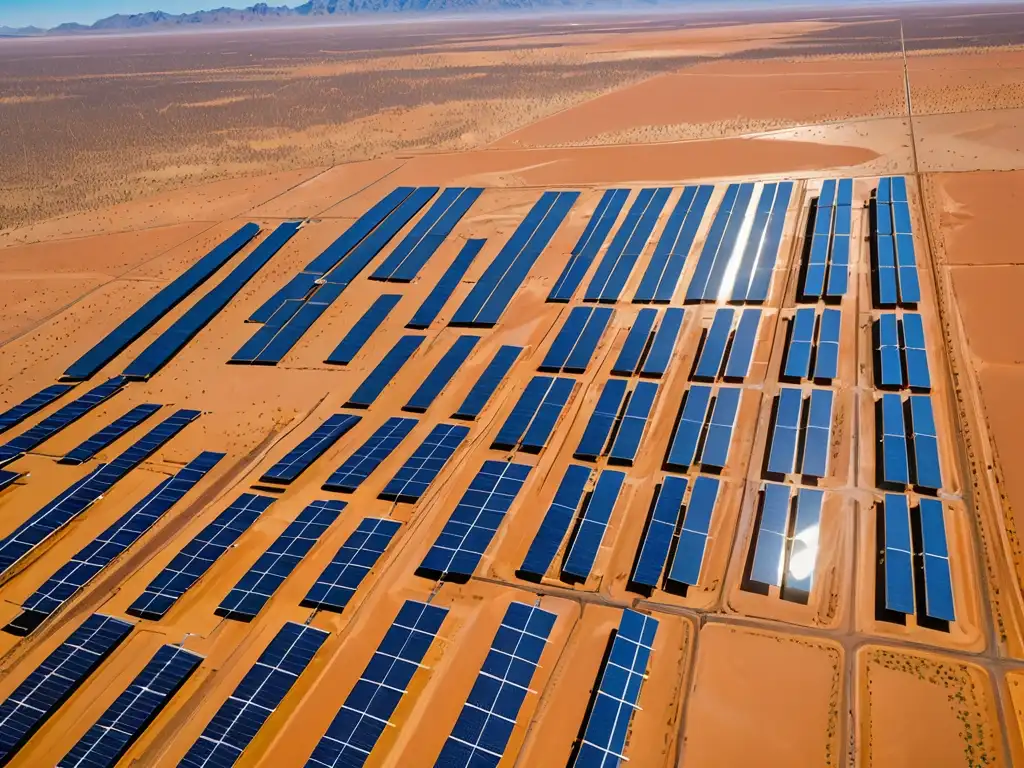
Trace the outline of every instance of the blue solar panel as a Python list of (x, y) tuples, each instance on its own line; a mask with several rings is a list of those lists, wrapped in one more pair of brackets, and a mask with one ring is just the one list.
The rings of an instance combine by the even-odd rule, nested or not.
[(902, 402), (899, 395), (884, 394), (881, 401), (882, 419), (882, 456), (883, 460), (882, 479), (885, 483), (905, 485), (910, 482), (906, 432)]
[(712, 392), (711, 387), (700, 385), (691, 385), (686, 395), (679, 421), (669, 449), (666, 464), (670, 469), (686, 469), (695, 463), (697, 449), (707, 417)]
[(406, 326), (411, 329), (427, 329), (435, 320), (459, 284), (487, 241), (483, 239), (468, 239), (452, 263), (435, 285)]
[(912, 234), (911, 218), (909, 204), (905, 201), (900, 201), (894, 200), (892, 204), (893, 226), (894, 224), (893, 234), (897, 235), (904, 234)]
[(9, 763), (33, 735), (85, 681), (131, 632), (133, 625), (125, 621), (96, 613), (90, 616), (36, 668), (26, 678), (0, 706), (0, 763)]
[(19, 478), (23, 475), (19, 473), (0, 469), (0, 491), (2, 491), (15, 482)]
[(876, 385), (882, 388), (902, 388), (904, 380), (899, 344), (899, 329), (897, 317), (894, 313), (882, 313), (879, 318), (878, 325), (878, 334), (879, 344), (878, 351), (879, 367), (876, 371)]
[(826, 293), (826, 297), (832, 299), (839, 299), (848, 292), (849, 280), (850, 247), (851, 241), (849, 235), (843, 236), (835, 235), (831, 245), (830, 265)]
[(837, 197), (836, 201), (838, 205), (845, 206), (849, 206), (852, 204), (853, 184), (853, 179), (845, 178), (837, 181)]
[[(752, 275), (762, 246), (763, 237), (769, 221), (778, 188), (777, 183), (769, 183), (764, 185), (755, 207), (751, 225), (737, 263), (735, 252), (732, 256), (735, 271), (730, 298), (734, 302), (742, 302), (746, 300)], [(729, 282), (725, 281), (723, 289)]]
[(390, 544), (402, 524), (392, 520), (373, 518), (364, 518), (356, 529), (346, 540), (327, 567), (320, 575), (300, 604), (305, 607), (336, 612), (342, 612), (365, 578)]
[(420, 336), (402, 336), (354, 392), (344, 406), (354, 408), (369, 408), (388, 385), (398, 374), (404, 365), (420, 346), (426, 337)]
[(802, 409), (802, 397), (801, 390), (797, 388), (782, 387), (777, 400), (777, 413), (769, 447), (768, 472), (782, 475), (792, 473), (795, 468), (796, 455)]
[(833, 392), (829, 390), (816, 390), (811, 391), (808, 421), (805, 430), (803, 460), (801, 472), (806, 477), (822, 478), (826, 476), (830, 450), (833, 398)]
[(335, 768), (363, 766), (401, 700), (446, 617), (448, 609), (408, 599), (404, 604), (364, 671), (316, 747), (306, 766)]
[(835, 215), (832, 234), (833, 238), (833, 244), (840, 238), (849, 237), (851, 233), (852, 223), (852, 211), (850, 205), (840, 205), (835, 208)]
[(384, 294), (377, 297), (374, 302), (354, 325), (325, 361), (330, 364), (347, 365), (353, 360), (373, 334), (378, 329), (402, 297), (398, 294)]
[(893, 235), (892, 214), (892, 209), (891, 204), (885, 203), (879, 203), (876, 207), (876, 215), (875, 220), (876, 230), (879, 235)]
[(625, 473), (612, 470), (605, 470), (600, 473), (593, 493), (583, 508), (562, 570), (563, 574), (583, 581), (588, 577), (593, 566), (605, 534), (613, 510), (625, 479)]
[(884, 501), (885, 597), (885, 608), (890, 611), (912, 615), (915, 609), (913, 571), (913, 553), (908, 501), (906, 496), (886, 493)]
[[(930, 390), (931, 386), (924, 331), (921, 315), (916, 313), (904, 313), (902, 321), (903, 339), (903, 359), (905, 363), (907, 384), (912, 390), (923, 391)], [(898, 351), (896, 355), (898, 360)]]
[(66, 464), (80, 464), (92, 458), (98, 453), (147, 419), (162, 407), (158, 404), (142, 404), (132, 409), (84, 441), (61, 458), (57, 463)]
[(533, 606), (513, 601), (507, 609), (467, 700), (435, 764), (447, 768), (497, 768), (516, 724), (519, 711), (528, 693), (533, 693), (529, 686), (558, 615)]
[(725, 371), (726, 380), (740, 381), (748, 375), (755, 345), (762, 313), (760, 309), (747, 309), (742, 312), (733, 341)]
[(455, 419), (474, 420), (481, 412), (509, 372), (521, 353), (523, 348), (517, 346), (505, 345), (500, 348), (470, 391), (466, 398), (453, 415)]
[(814, 371), (814, 380), (821, 382), (831, 382), (838, 374), (838, 358), (841, 329), (841, 311), (834, 309), (825, 309), (822, 313), (818, 330), (818, 338)]
[(401, 443), (418, 422), (414, 418), (391, 417), (329, 477), (323, 486), (324, 490), (346, 493), (353, 493)]
[(720, 388), (718, 393), (707, 430), (704, 446), (701, 457), (701, 464), (705, 467), (709, 467), (721, 469), (725, 467), (727, 460), (742, 390), (737, 388)]
[(479, 336), (460, 336), (445, 354), (429, 372), (420, 386), (401, 410), (417, 413), (423, 413), (431, 406), (434, 401), (449, 384), (480, 340)]
[(816, 314), (814, 308), (803, 308), (797, 310), (791, 325), (791, 329), (784, 370), (784, 377), (793, 380), (800, 380), (806, 378), (810, 375), (810, 367), (816, 318)]
[(73, 484), (0, 541), (0, 574), (6, 572), (41, 543), (64, 527), (108, 491), (117, 482), (174, 436), (199, 415), (198, 411), (180, 410), (159, 424), (109, 463), (100, 465), (90, 474)]
[(631, 466), (635, 460), (658, 390), (658, 384), (650, 382), (639, 382), (631, 393), (614, 440), (609, 451), (609, 463)]
[(611, 189), (605, 191), (594, 213), (591, 217), (583, 233), (573, 249), (569, 261), (552, 288), (547, 298), (548, 302), (568, 302), (576, 291), (615, 222), (629, 195), (629, 189)]
[(630, 330), (624, 345), (612, 370), (612, 374), (630, 376), (636, 372), (648, 347), (657, 314), (657, 309), (645, 309), (640, 310)]
[(930, 395), (914, 395), (909, 399), (914, 455), (915, 484), (918, 488), (938, 491), (942, 486), (936, 428)]
[(203, 657), (175, 645), (163, 645), (144, 668), (99, 719), (58, 763), (58, 768), (113, 768), (179, 689), (201, 664)]
[(502, 462), (490, 460), (485, 462), (464, 494), (438, 537), (420, 565), (421, 570), (446, 576), (450, 575), (471, 576), (483, 554), (522, 487), (531, 469), (529, 465)]
[(265, 324), (229, 359), (228, 363), (239, 364), (253, 364), (261, 354), (285, 326), (305, 304), (304, 298), (285, 300), (267, 320)]
[(256, 562), (241, 578), (221, 602), (214, 613), (228, 618), (247, 622), (254, 619), (304, 557), (344, 510), (346, 503), (338, 500), (318, 500), (310, 503), (259, 558)]
[(660, 582), (677, 526), (688, 482), (686, 478), (667, 475), (657, 489), (649, 524), (631, 579), (631, 583), (653, 588)]
[(892, 198), (891, 191), (891, 185), (892, 179), (889, 177), (884, 177), (879, 179), (879, 183), (876, 192), (876, 197), (879, 202), (890, 202)]
[(797, 493), (796, 510), (784, 589), (804, 593), (810, 593), (813, 582), (815, 561), (817, 553), (821, 513), (824, 493), (817, 489), (800, 488)]
[(891, 177), (891, 199), (895, 202), (904, 202), (908, 201), (907, 187), (905, 177), (901, 176)]
[(721, 370), (735, 312), (728, 308), (717, 309), (711, 328), (705, 338), (693, 377), (697, 380), (715, 381)]
[(382, 499), (401, 502), (414, 503), (419, 500), (433, 481), (469, 434), (469, 428), (461, 425), (438, 424), (399, 470), (378, 496)]
[(289, 621), (284, 625), (210, 721), (200, 736), (179, 763), (180, 768), (226, 768), (235, 764), (269, 717), (279, 706), (321, 646), (329, 636), (328, 632)]
[(662, 377), (667, 371), (673, 354), (684, 317), (684, 310), (680, 308), (666, 308), (662, 314), (661, 321), (640, 372), (643, 377)]
[(6, 411), (0, 414), (0, 433), (11, 428), (48, 405), (72, 389), (75, 385), (69, 384), (56, 384), (48, 387), (33, 395), (22, 402), (13, 406)]
[(123, 377), (119, 376), (111, 379), (68, 403), (33, 427), (0, 446), (0, 466), (5, 464), (32, 450), (85, 415), (121, 390), (128, 381)]
[(716, 478), (699, 475), (694, 482), (668, 577), (669, 581), (686, 585), (698, 585), (704, 560), (710, 530), (710, 526), (721, 482)]
[(129, 614), (148, 619), (159, 620), (213, 565), (275, 500), (271, 497), (246, 493), (241, 495), (187, 544), (153, 580), (127, 610)]
[(757, 262), (753, 270), (751, 280), (745, 299), (747, 303), (762, 303), (767, 300), (775, 265), (777, 261), (793, 186), (793, 182), (780, 182), (777, 188), (771, 215), (765, 232)]
[(529, 383), (493, 442), (492, 447), (499, 449), (512, 449), (518, 444), (523, 451), (538, 452), (543, 449), (573, 391), (575, 380), (570, 378), (535, 376)]
[(943, 506), (940, 501), (933, 499), (921, 499), (920, 506), (922, 537), (925, 606), (924, 611), (929, 618), (952, 622), (956, 620), (951, 580), (950, 565), (945, 526)]
[(574, 454), (574, 458), (594, 461), (605, 452), (609, 437), (622, 409), (622, 402), (626, 395), (627, 383), (622, 380), (614, 379), (607, 381), (604, 387), (578, 446)]
[(585, 371), (612, 316), (613, 312), (611, 308), (599, 307), (575, 307), (570, 312), (568, 317), (540, 366), (540, 370), (558, 372), (563, 371), (581, 373)]
[[(739, 185), (730, 185), (703, 249), (686, 294), (686, 301), (716, 301), (720, 298), (728, 298), (732, 286), (727, 285), (726, 274), (728, 265), (732, 260), (754, 190), (752, 182)], [(728, 218), (726, 224), (720, 221), (726, 209)]]
[(911, 307), (917, 306), (921, 299), (919, 278), (916, 267), (898, 267), (899, 297), (899, 302), (900, 306)]
[(836, 205), (836, 191), (837, 181), (834, 179), (827, 179), (823, 181), (821, 190), (818, 199), (818, 208), (829, 207)]
[(204, 452), (173, 476), (165, 480), (102, 533), (87, 544), (42, 584), (22, 605), (23, 611), (6, 630), (16, 634), (26, 634), (32, 631), (49, 616), (55, 613), (108, 565), (136, 542), (168, 511), (179, 501), (224, 457), (224, 453)]
[(685, 300), (689, 302), (702, 300), (711, 268), (721, 244), (740, 188), (738, 184), (730, 184), (727, 188), (704, 242), (699, 258), (685, 295)]
[[(829, 234), (814, 234), (812, 238), (804, 277), (804, 281), (801, 291), (801, 298), (806, 301), (816, 301), (820, 299), (825, 289), (825, 283), (829, 251)], [(830, 216), (831, 208), (823, 209)], [(824, 213), (819, 209), (819, 218)]]
[(763, 499), (750, 577), (752, 581), (781, 588), (790, 508), (790, 487), (785, 485), (768, 483), (764, 487)]
[(657, 302), (668, 303), (674, 295), (686, 261), (705, 213), (714, 189), (713, 185), (702, 185), (698, 187), (686, 186), (663, 231), (649, 265), (634, 296), (633, 301), (639, 303)]
[(882, 307), (892, 307), (898, 304), (895, 260), (892, 237), (887, 235), (878, 235), (876, 243), (878, 260), (877, 278), (878, 282), (878, 288), (876, 305)]
[(409, 282), (413, 280), (484, 190), (477, 188), (448, 188), (443, 191), (436, 201), (375, 272), (369, 278), (373, 280), (384, 280), (398, 282)]
[(260, 227), (252, 222), (243, 226), (156, 294), (68, 368), (62, 378), (69, 380), (84, 380), (91, 377), (193, 291), (229, 260), (260, 232)]
[(260, 478), (260, 482), (279, 484), (289, 484), (293, 481), (345, 434), (359, 422), (361, 417), (345, 414), (334, 414), (314, 430), (312, 434), (301, 442), (274, 465)]
[(633, 711), (639, 709), (639, 699), (659, 622), (651, 617), (628, 609), (623, 611), (622, 619), (613, 640), (609, 655), (602, 671), (595, 698), (584, 728), (584, 734), (572, 768), (608, 768), (619, 765), (620, 760), (626, 760), (624, 753)]
[(301, 222), (286, 222), (281, 224), (217, 285), (191, 307), (125, 368), (124, 375), (130, 379), (139, 380), (148, 379), (166, 365), (200, 330), (206, 326), (297, 232)]
[(592, 471), (583, 465), (570, 464), (563, 475), (553, 500), (549, 507), (518, 572), (518, 575), (539, 579), (546, 573), (574, 519), (581, 502)]

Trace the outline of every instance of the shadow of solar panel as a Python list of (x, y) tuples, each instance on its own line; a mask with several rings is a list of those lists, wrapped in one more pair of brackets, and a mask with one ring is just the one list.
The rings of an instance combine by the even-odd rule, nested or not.
[(380, 362), (363, 381), (346, 403), (345, 407), (366, 409), (370, 407), (391, 381), (397, 376), (401, 369), (421, 345), (425, 337), (421, 336), (402, 336)]
[(644, 586), (653, 589), (660, 582), (677, 526), (688, 482), (686, 478), (667, 475), (657, 489), (650, 520), (631, 579), (632, 584)]
[(772, 209), (756, 264), (753, 268), (745, 299), (746, 303), (762, 303), (767, 300), (778, 256), (793, 188), (793, 182), (782, 182), (778, 184)]
[(737, 388), (721, 388), (718, 392), (708, 426), (704, 445), (701, 455), (701, 466), (722, 469), (726, 464), (731, 443), (732, 435), (736, 420), (739, 402), (742, 390)]
[(204, 452), (173, 476), (165, 480), (103, 532), (81, 549), (23, 602), (23, 612), (4, 629), (12, 634), (25, 635), (32, 631), (48, 617), (55, 613), (108, 565), (136, 542), (168, 511), (179, 501), (224, 457), (224, 453)]
[(425, 494), (430, 485), (461, 445), (469, 433), (469, 428), (461, 425), (438, 424), (388, 483), (379, 495), (380, 499), (408, 503), (415, 503)]
[(930, 373), (928, 364), (924, 331), (921, 315), (917, 313), (904, 313), (902, 321), (903, 339), (903, 358), (905, 366), (907, 384), (912, 390), (923, 391), (930, 390)]
[(826, 476), (830, 451), (833, 399), (833, 392), (829, 390), (813, 390), (810, 397), (808, 422), (805, 429), (803, 459), (801, 472), (806, 477), (822, 478)]
[(750, 577), (752, 581), (781, 588), (784, 565), (784, 557), (789, 515), (791, 503), (789, 487), (781, 484), (765, 483), (762, 504)]
[(477, 336), (460, 336), (442, 358), (430, 371), (421, 385), (402, 409), (409, 412), (420, 413), (425, 412), (448, 385), (476, 346), (481, 337)]
[(200, 415), (198, 411), (182, 409), (163, 421), (109, 463), (100, 465), (89, 475), (73, 484), (0, 541), (0, 574), (5, 573), (40, 544), (61, 529), (96, 501), (127, 474)]
[(260, 477), (260, 482), (287, 485), (296, 479), (339, 439), (356, 425), (362, 418), (348, 414), (334, 414), (314, 430), (312, 434), (303, 440)]
[(666, 224), (647, 269), (633, 298), (634, 303), (669, 302), (674, 294), (686, 260), (714, 189), (712, 185), (686, 186)]
[(121, 390), (128, 381), (119, 375), (85, 393), (47, 417), (31, 428), (0, 446), (0, 466), (5, 464), (32, 450), (88, 413)]
[(882, 452), (883, 466), (882, 479), (886, 484), (905, 485), (910, 483), (906, 430), (904, 419), (902, 402), (899, 395), (884, 394), (881, 401), (882, 421)]
[(54, 384), (33, 395), (20, 403), (13, 406), (6, 411), (0, 414), (0, 433), (6, 431), (45, 407), (75, 387), (73, 384)]
[(609, 463), (631, 466), (635, 460), (658, 390), (658, 384), (650, 382), (638, 382), (630, 396), (609, 453)]
[(914, 614), (913, 554), (908, 501), (906, 496), (894, 494), (885, 494), (883, 512), (884, 516), (885, 582), (885, 608), (889, 611), (910, 615)]
[(783, 376), (787, 379), (797, 381), (809, 377), (814, 332), (816, 321), (816, 314), (814, 308), (803, 308), (796, 311), (792, 324)]
[(547, 297), (547, 302), (568, 302), (577, 290), (590, 266), (610, 232), (629, 195), (629, 189), (610, 189), (605, 190), (583, 233), (573, 249), (569, 260)]
[(496, 767), (500, 762), (516, 724), (520, 709), (530, 689), (530, 685), (557, 616), (534, 605), (512, 602), (507, 609), (467, 700), (435, 764), (449, 768)]
[(814, 380), (821, 382), (830, 382), (835, 379), (838, 373), (838, 358), (841, 328), (841, 310), (825, 309), (822, 313), (819, 325), (817, 347), (814, 371)]
[(419, 566), (419, 570), (444, 577), (453, 575), (467, 578), (471, 575), (522, 487), (531, 469), (529, 465), (502, 462), (490, 460), (485, 462), (462, 497), (446, 524)]
[(631, 328), (612, 370), (612, 375), (630, 376), (637, 372), (638, 368), (651, 340), (651, 334), (657, 314), (657, 310), (645, 308), (640, 310)]
[(585, 489), (592, 471), (583, 465), (570, 464), (565, 471), (555, 495), (536, 534), (517, 574), (522, 578), (538, 580), (545, 575), (559, 549), (583, 499)]
[(726, 366), (724, 379), (734, 381), (742, 381), (748, 374), (762, 314), (760, 309), (747, 309), (742, 312), (733, 341)]
[(68, 368), (61, 377), (68, 380), (84, 380), (90, 378), (211, 276), (252, 240), (260, 231), (260, 227), (252, 222), (242, 227), (162, 289)]
[(614, 636), (608, 657), (603, 667), (591, 710), (584, 727), (584, 734), (573, 763), (574, 768), (601, 768), (618, 765), (621, 760), (628, 760), (624, 753), (633, 711), (639, 709), (639, 699), (659, 622), (652, 617), (627, 609), (623, 613), (619, 627)]
[(797, 490), (796, 508), (792, 538), (790, 543), (784, 582), (784, 593), (787, 597), (791, 591), (808, 596), (813, 585), (816, 558), (818, 547), (819, 531), (824, 492), (819, 490), (802, 488)]
[(434, 322), (481, 250), (486, 243), (486, 239), (468, 239), (450, 266), (441, 277), (405, 327), (412, 329), (426, 329)]
[(363, 766), (401, 700), (446, 617), (448, 609), (408, 599), (404, 604), (364, 671), (313, 752), (307, 766)]
[(0, 469), (0, 491), (2, 491), (15, 482), (19, 478), (23, 475), (19, 473)]
[(931, 400), (929, 395), (914, 395), (909, 398), (914, 456), (914, 479), (916, 488), (937, 491), (942, 487), (942, 482), (939, 459), (937, 436)]
[(259, 558), (249, 571), (242, 577), (225, 597), (215, 611), (217, 615), (240, 621), (250, 621), (254, 619), (303, 558), (319, 540), (322, 535), (337, 519), (346, 506), (346, 502), (335, 500), (318, 500), (310, 503)]
[(709, 536), (710, 526), (721, 482), (716, 478), (698, 476), (693, 484), (668, 577), (668, 581), (682, 585), (693, 586), (699, 583)]
[(604, 454), (609, 437), (622, 409), (622, 403), (626, 396), (627, 382), (615, 379), (611, 379), (606, 382), (604, 387), (578, 446), (574, 454), (574, 458), (593, 461)]
[(661, 321), (640, 372), (641, 376), (655, 378), (660, 378), (667, 372), (673, 354), (684, 317), (684, 310), (680, 308), (666, 308), (662, 314)]
[(712, 391), (710, 387), (702, 385), (691, 385), (687, 392), (678, 424), (665, 462), (667, 467), (674, 470), (684, 470), (695, 463), (697, 449), (707, 417)]
[(933, 499), (921, 499), (919, 512), (921, 516), (925, 603), (924, 612), (930, 618), (954, 623), (956, 619), (951, 581), (950, 562), (946, 534), (943, 505), (940, 501)]
[(878, 350), (879, 367), (876, 371), (876, 385), (880, 388), (903, 388), (904, 378), (899, 346), (898, 320), (894, 313), (882, 313), (879, 317), (877, 328), (879, 345)]
[(61, 458), (58, 463), (75, 465), (83, 463), (142, 423), (159, 410), (162, 406), (158, 404), (142, 404), (132, 409), (84, 441)]
[(330, 364), (347, 365), (351, 363), (374, 333), (386, 319), (402, 297), (398, 294), (384, 294), (377, 297), (373, 303), (355, 324), (328, 357), (325, 362)]
[(582, 509), (562, 570), (563, 578), (567, 577), (583, 581), (588, 577), (593, 566), (605, 534), (613, 510), (625, 479), (625, 473), (612, 470), (603, 470), (599, 475), (594, 491), (586, 505)]
[(326, 631), (288, 621), (281, 629), (232, 693), (218, 710), (200, 736), (179, 763), (180, 768), (208, 768), (234, 765), (270, 716), (276, 710), (329, 635)]
[(134, 380), (145, 380), (163, 368), (201, 329), (205, 327), (282, 247), (288, 242), (298, 229), (301, 222), (283, 222), (264, 240), (228, 275), (190, 308), (124, 369), (124, 376)]
[(131, 632), (133, 625), (125, 621), (96, 613), (90, 616), (36, 668), (26, 678), (0, 706), (0, 763), (8, 763), (31, 738)]
[(779, 475), (789, 474), (794, 472), (802, 409), (802, 394), (799, 388), (782, 387), (777, 400), (777, 413), (769, 448), (768, 472)]
[(522, 351), (522, 347), (507, 345), (503, 345), (492, 359), (470, 391), (466, 398), (452, 417), (464, 420), (474, 420), (480, 413), (506, 377)]
[(97, 721), (60, 761), (58, 768), (113, 768), (201, 663), (204, 657), (173, 645), (164, 645), (159, 649), (146, 666)]
[(271, 497), (247, 493), (241, 495), (187, 544), (153, 580), (127, 610), (128, 614), (158, 621), (213, 565), (275, 500)]
[(329, 477), (323, 486), (324, 490), (348, 493), (353, 493), (401, 443), (418, 422), (413, 418), (391, 417)]
[(693, 302), (701, 300), (704, 294), (711, 268), (721, 244), (740, 188), (739, 184), (730, 184), (727, 188), (725, 193), (713, 220), (707, 236), (702, 247), (700, 255), (686, 292), (685, 297), (686, 302)]
[(693, 379), (697, 380), (714, 381), (718, 376), (722, 368), (726, 348), (730, 335), (733, 319), (735, 313), (733, 309), (723, 308), (716, 311), (712, 325), (705, 338), (694, 374)]
[(336, 612), (342, 612), (365, 578), (390, 544), (402, 524), (392, 520), (373, 518), (364, 518), (335, 555), (331, 562), (318, 578), (300, 604), (305, 607)]

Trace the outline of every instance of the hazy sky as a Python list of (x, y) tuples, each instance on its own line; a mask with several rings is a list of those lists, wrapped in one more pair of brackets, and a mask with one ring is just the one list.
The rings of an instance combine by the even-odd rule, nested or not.
[[(255, 0), (244, 0), (234, 3), (223, 0), (213, 3), (205, 3), (201, 0), (0, 0), (0, 26), (18, 27), (31, 25), (49, 27), (68, 21), (91, 23), (98, 19), (117, 13), (135, 13), (153, 10), (161, 10), (172, 13), (191, 12), (203, 7), (236, 6), (251, 6)], [(286, 0), (274, 0), (273, 5), (288, 4)]]

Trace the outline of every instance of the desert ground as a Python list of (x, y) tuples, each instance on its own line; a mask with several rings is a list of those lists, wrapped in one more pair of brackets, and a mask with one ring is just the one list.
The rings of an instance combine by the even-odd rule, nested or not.
[[(86, 381), (2, 433), (0, 443), (18, 439), (79, 396), (122, 371), (288, 220), (300, 229), (159, 372), (124, 389), (2, 466), (19, 476), (0, 493), (0, 743), (0, 764), (43, 767), (62, 763), (165, 643), (203, 658), (120, 754), (118, 765), (173, 766), (182, 762), (287, 621), (321, 630), (324, 641), (237, 759), (244, 766), (304, 766), (361, 680), (405, 601), (421, 601), (448, 611), (361, 765), (402, 768), (434, 765), (454, 730), (512, 602), (533, 606), (554, 618), (502, 751), (479, 762), (504, 768), (585, 765), (586, 729), (625, 609), (659, 622), (617, 759), (645, 768), (932, 768), (1024, 765), (1024, 484), (1023, 329), (1015, 305), (1024, 283), (1017, 233), (1024, 190), (1024, 14), (1006, 5), (974, 5), (807, 17), (794, 13), (731, 18), (628, 14), (401, 21), (378, 24), (0, 41), (0, 415), (60, 380), (71, 364), (248, 221), (261, 232)], [(873, 231), (882, 177), (905, 177), (916, 256), (942, 487), (910, 490), (910, 499), (935, 498), (941, 504), (956, 620), (937, 623), (920, 609), (923, 569), (915, 565), (919, 610), (902, 617), (885, 610), (879, 398)], [(738, 182), (793, 184), (747, 373), (739, 382), (739, 410), (724, 467), (673, 469), (666, 461), (718, 310), (756, 305), (684, 298), (715, 235), (715, 218)], [(261, 326), (250, 316), (397, 187), (476, 187), (484, 190), (410, 283), (369, 279), (423, 219), (432, 199), (391, 238), (275, 366), (227, 363)], [(772, 478), (766, 469), (796, 314), (809, 306), (841, 317), (836, 376), (794, 385), (834, 398), (825, 476)], [(623, 379), (658, 388), (631, 465), (579, 460), (576, 451), (641, 311), (682, 308), (682, 324), (662, 377)], [(666, 476), (713, 479), (720, 485), (698, 580), (683, 589), (663, 578), (646, 590), (632, 578)], [(150, 527), (27, 634), (11, 630), (32, 595), (79, 552), (204, 450), (226, 456)], [(557, 544), (556, 561), (537, 579), (521, 570), (570, 465), (626, 474), (585, 579), (562, 571), (578, 533)], [(751, 582), (766, 479), (823, 496), (807, 594)], [(530, 472), (470, 574), (460, 578), (419, 567), (487, 460), (527, 465)], [(36, 670), (94, 613), (129, 621), (134, 628), (27, 736), (18, 733), (10, 708)], [(51, 501), (180, 407), (202, 414), (76, 516), (9, 565), (3, 555), (15, 532)], [(545, 191), (579, 194), (493, 327), (451, 324)], [(161, 617), (140, 618), (128, 609), (175, 556), (245, 492), (274, 501)], [(220, 602), (313, 500), (347, 503), (249, 621), (218, 614)], [(809, 303), (801, 294), (818, 206), (833, 179), (852, 180), (849, 287), (841, 297)], [(305, 596), (362, 521), (394, 520), (398, 532), (340, 612), (304, 605)], [(676, 205), (693, 185), (707, 185), (709, 196), (668, 305), (633, 301)], [(583, 297), (642, 189), (671, 190), (617, 296), (598, 305)], [(535, 375), (568, 377), (573, 389), (540, 451), (494, 444)], [(468, 435), (415, 502), (380, 498), (385, 488), (437, 424), (465, 425)], [(539, 372), (574, 308), (608, 306), (612, 316), (582, 371)], [(627, 201), (568, 303), (547, 300), (609, 189), (628, 189)], [(322, 488), (342, 463), (394, 416), (415, 420), (408, 434), (351, 493)], [(271, 484), (263, 476), (335, 413), (362, 417), (290, 483)], [(460, 336), (479, 336), (472, 352), (421, 414), (402, 409)], [(160, 404), (157, 414), (78, 465), (57, 461), (134, 406)], [(470, 239), (486, 241), (427, 329), (406, 327)], [(425, 338), (367, 409), (348, 402), (401, 337)], [(453, 418), (501, 347), (523, 348), (474, 419)], [(383, 294), (398, 302), (347, 365), (325, 361)]]

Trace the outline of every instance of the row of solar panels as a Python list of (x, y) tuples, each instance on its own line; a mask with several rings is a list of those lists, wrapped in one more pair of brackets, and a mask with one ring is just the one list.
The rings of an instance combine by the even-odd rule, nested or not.
[(913, 237), (912, 220), (903, 177), (881, 178), (873, 203), (871, 240), (874, 263), (873, 287), (876, 307), (914, 307), (922, 300)]
[(802, 279), (800, 283), (800, 300), (806, 302), (816, 302), (823, 298), (827, 301), (839, 300), (848, 290), (851, 243), (853, 179), (825, 180), (814, 208), (813, 226), (807, 249), (807, 257), (802, 270)]

